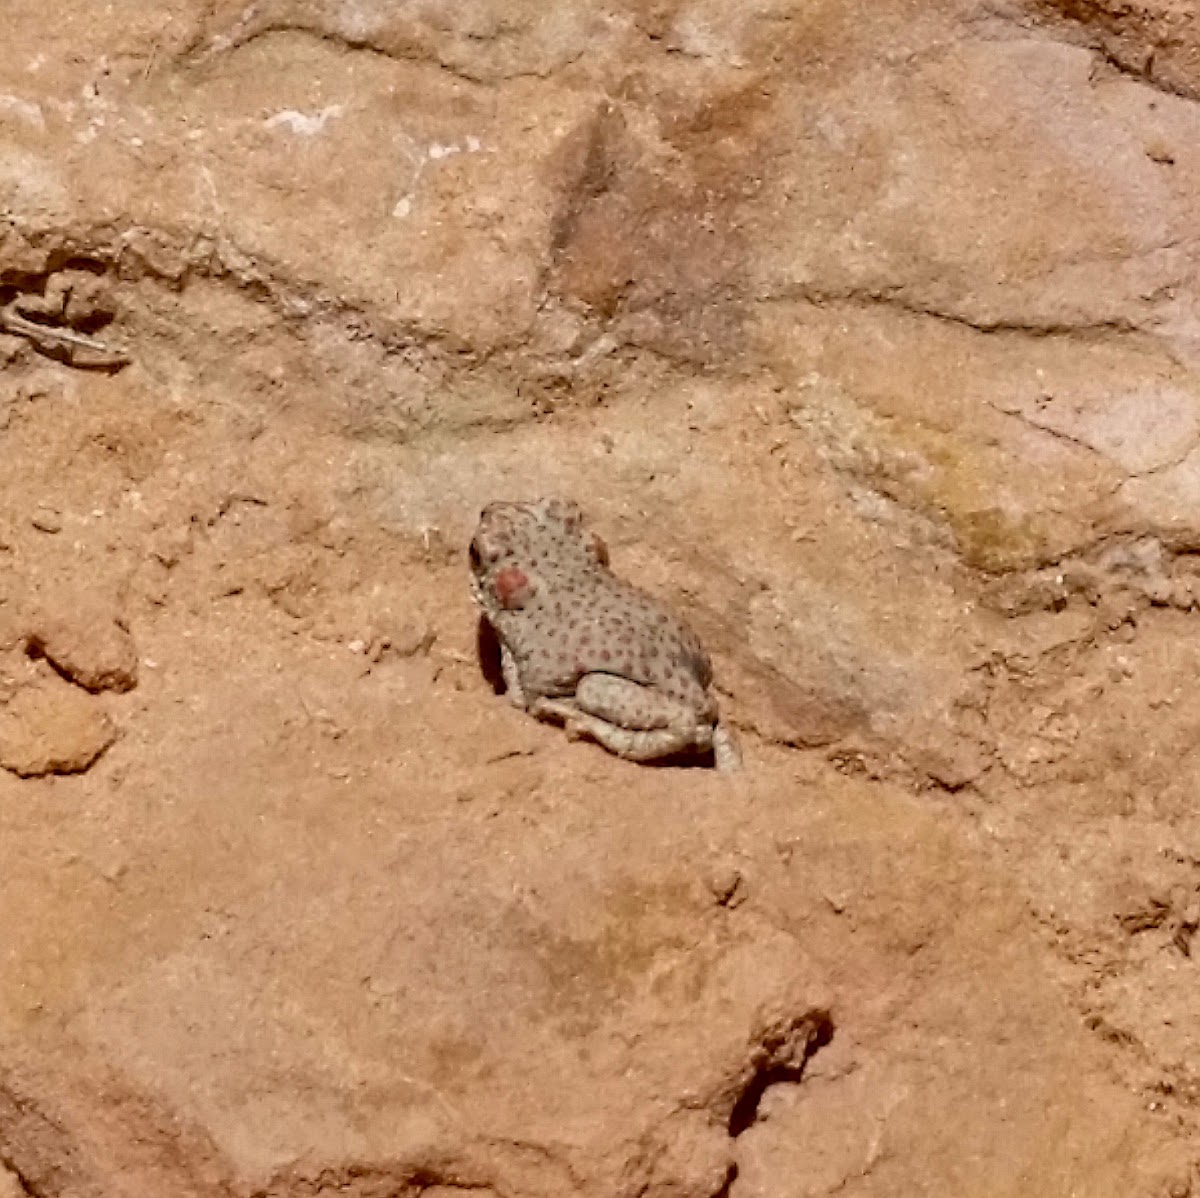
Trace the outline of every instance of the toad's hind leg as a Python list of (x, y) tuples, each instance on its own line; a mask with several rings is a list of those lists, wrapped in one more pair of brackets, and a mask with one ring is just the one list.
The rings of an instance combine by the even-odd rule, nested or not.
[(693, 707), (658, 690), (616, 675), (595, 672), (584, 675), (577, 684), (575, 698), (581, 710), (606, 722), (626, 729), (641, 731), (675, 728), (693, 730), (697, 722), (697, 716)]
[[(609, 740), (590, 733), (613, 751), (633, 759), (646, 760), (694, 747), (703, 750), (712, 747), (715, 769), (726, 774), (742, 769), (742, 756), (737, 740), (724, 724), (711, 727), (688, 704), (633, 681), (613, 675), (592, 672), (581, 679), (576, 689), (576, 701), (582, 711), (604, 722)], [(624, 751), (614, 748), (609, 742), (619, 735), (638, 742)]]
[(539, 718), (563, 723), (570, 739), (590, 738), (615, 755), (631, 761), (646, 761), (670, 755), (696, 745), (696, 739), (692, 731), (679, 728), (662, 728), (650, 730), (634, 730), (623, 728), (580, 710), (573, 701), (568, 701), (539, 698), (528, 709)]
[(711, 743), (711, 729), (699, 721), (694, 710), (685, 703), (632, 681), (612, 675), (593, 673), (581, 678), (572, 700), (539, 699), (535, 704), (535, 713), (544, 718), (561, 720), (572, 737), (588, 736), (619, 757), (637, 761), (657, 759), (691, 748), (707, 749)]

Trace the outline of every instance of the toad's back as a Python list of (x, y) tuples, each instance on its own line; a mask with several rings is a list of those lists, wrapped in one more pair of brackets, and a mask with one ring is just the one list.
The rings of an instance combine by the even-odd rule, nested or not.
[(547, 693), (569, 693), (582, 675), (594, 672), (609, 673), (657, 688), (691, 704), (698, 701), (711, 681), (711, 664), (698, 639), (685, 624), (650, 596), (619, 579), (603, 566), (558, 573), (544, 565), (538, 575), (545, 584), (528, 606), (519, 612), (506, 613), (508, 626), (503, 629), (529, 683)]
[[(573, 517), (574, 508), (564, 512), (509, 504), (483, 514), (483, 540), (493, 564), (482, 589), (495, 630), (516, 659), (526, 688), (543, 695), (569, 694), (583, 674), (608, 673), (656, 688), (704, 711), (712, 703), (706, 692), (712, 678), (711, 664), (696, 635), (681, 619), (652, 597), (611, 573), (603, 544)], [(517, 573), (525, 583), (518, 603), (495, 602), (504, 573)]]

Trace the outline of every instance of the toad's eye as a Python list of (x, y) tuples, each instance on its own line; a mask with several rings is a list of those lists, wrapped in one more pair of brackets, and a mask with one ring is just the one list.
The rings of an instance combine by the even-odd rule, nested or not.
[(482, 534), (473, 538), (469, 547), (469, 557), (472, 568), (477, 570), (494, 566), (504, 556), (504, 546)]

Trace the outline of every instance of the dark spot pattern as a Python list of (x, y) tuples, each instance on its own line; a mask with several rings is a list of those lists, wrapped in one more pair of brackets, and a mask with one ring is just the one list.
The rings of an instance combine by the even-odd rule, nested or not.
[[(588, 675), (613, 678), (613, 685), (588, 691), (602, 696), (603, 720), (616, 728), (646, 729), (671, 721), (678, 727), (682, 711), (700, 735), (712, 731), (716, 705), (708, 689), (712, 673), (707, 657), (692, 631), (663, 605), (610, 572), (605, 542), (587, 527), (581, 510), (569, 500), (548, 499), (527, 503), (494, 503), (485, 508), (471, 546), (471, 565), (484, 614), (516, 666), (527, 699), (573, 695), (581, 679)], [(517, 579), (527, 580), (529, 586), (515, 586)]]

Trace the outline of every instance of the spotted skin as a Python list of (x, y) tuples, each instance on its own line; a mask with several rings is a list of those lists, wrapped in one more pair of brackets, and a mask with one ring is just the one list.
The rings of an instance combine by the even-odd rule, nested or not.
[(719, 722), (710, 660), (692, 630), (659, 603), (610, 572), (605, 544), (587, 528), (580, 507), (564, 499), (548, 498), (526, 503), (495, 502), (484, 509), (470, 547), (473, 592), (500, 645), (503, 673), (510, 701), (539, 718), (564, 724), (570, 738), (588, 737), (622, 758), (645, 761), (689, 750), (712, 751), (718, 770), (738, 769), (741, 755), (729, 730)]

